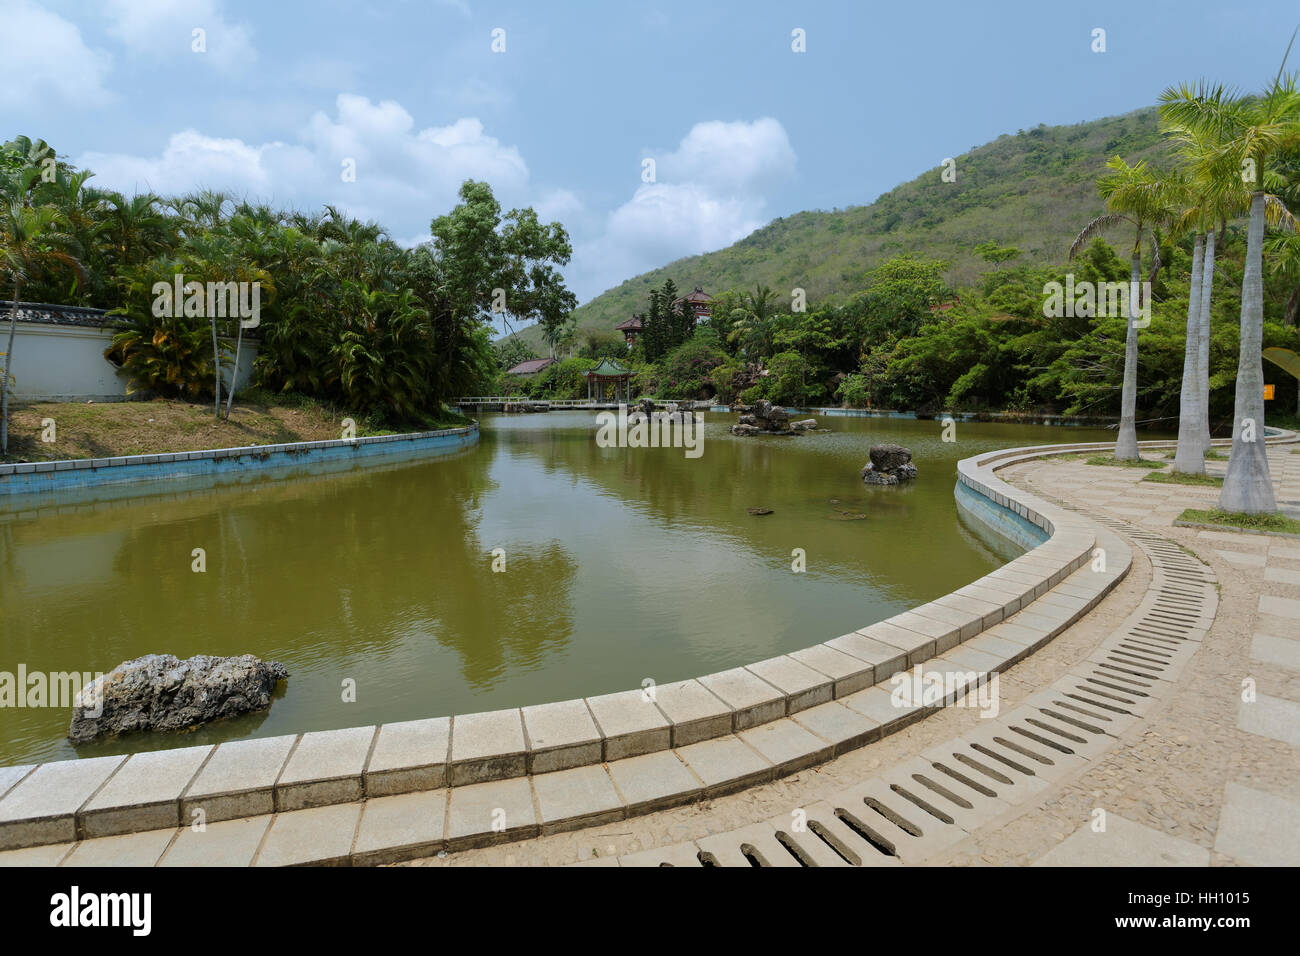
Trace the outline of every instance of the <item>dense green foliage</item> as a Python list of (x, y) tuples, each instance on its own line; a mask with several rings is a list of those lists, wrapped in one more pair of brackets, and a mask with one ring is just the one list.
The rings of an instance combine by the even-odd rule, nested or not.
[[(131, 373), (137, 388), (194, 399), (213, 392), (216, 361), (210, 337), (236, 338), (238, 319), (155, 315), (154, 285), (183, 274), (185, 282), (258, 282), (262, 295), (255, 383), (278, 393), (301, 393), (397, 424), (427, 422), (442, 417), (444, 401), (491, 387), (501, 353), (492, 348), (489, 317), (495, 313), (518, 322), (535, 322), (557, 337), (576, 303), (557, 271), (572, 255), (567, 233), (559, 224), (541, 224), (531, 208), (503, 213), (488, 184), (468, 181), (460, 188), (460, 205), (432, 221), (430, 241), (412, 250), (401, 249), (378, 224), (358, 222), (327, 205), (321, 215), (279, 210), (207, 191), (170, 199), (149, 195), (130, 197), (87, 185), (92, 173), (68, 166), (46, 143), (20, 137), (0, 149), (0, 197), (16, 216), (45, 216), (51, 225), (39, 250), (33, 245), (20, 276), (12, 251), (20, 248), (21, 223), (0, 233), (6, 256), (0, 278), (22, 282), (24, 299), (105, 308), (120, 316), (121, 329), (107, 355)], [(222, 341), (220, 363), (231, 362), (229, 343)]]

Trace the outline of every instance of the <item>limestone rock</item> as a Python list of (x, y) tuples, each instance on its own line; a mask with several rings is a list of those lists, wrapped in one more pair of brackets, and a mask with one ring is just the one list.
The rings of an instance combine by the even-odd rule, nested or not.
[(917, 469), (911, 461), (911, 450), (891, 443), (871, 447), (869, 451), (870, 460), (863, 468), (861, 473), (864, 483), (882, 485), (897, 485), (900, 481), (914, 479), (917, 475)]
[(221, 657), (198, 655), (183, 661), (172, 655), (150, 654), (121, 664), (86, 688), (75, 704), (67, 738), (78, 744), (101, 736), (139, 730), (173, 731), (269, 707), (276, 684), (289, 675), (286, 668), (278, 662), (265, 662), (252, 655)]

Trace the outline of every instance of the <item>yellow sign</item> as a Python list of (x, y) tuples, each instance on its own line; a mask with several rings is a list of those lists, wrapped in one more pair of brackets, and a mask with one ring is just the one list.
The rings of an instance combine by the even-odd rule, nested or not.
[(1275, 386), (1272, 384), (1266, 384), (1264, 387), (1264, 394), (1263, 396), (1264, 400), (1274, 400), (1274, 392)]

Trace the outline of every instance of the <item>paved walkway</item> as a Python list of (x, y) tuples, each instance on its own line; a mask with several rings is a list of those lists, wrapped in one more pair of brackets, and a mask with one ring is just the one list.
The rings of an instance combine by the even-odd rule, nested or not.
[[(1172, 527), (1185, 507), (1212, 507), (1219, 490), (1143, 481), (1143, 470), (1087, 465), (1077, 460), (1040, 460), (1005, 469), (999, 476), (1045, 497), (1068, 500), (1082, 510), (1157, 531), (1208, 563), (1218, 581), (1219, 602), (1213, 625), (1164, 698), (1104, 751), (1091, 755), (1024, 805), (1008, 810), (925, 860), (958, 865), (1300, 865), (1300, 539)], [(575, 863), (693, 863), (699, 841), (781, 818), (893, 769), (951, 739), (981, 731), (976, 711), (949, 708), (876, 743), (790, 777), (726, 797), (579, 831), (415, 861), (411, 865), (559, 865)], [(1003, 712), (1019, 705), (1087, 659), (1145, 597), (1153, 581), (1151, 562), (1135, 547), (1133, 572), (1094, 612), (1000, 678)], [(1269, 451), (1278, 504), (1288, 511), (1300, 509), (1300, 455), (1283, 445)], [(1105, 833), (1092, 829), (1100, 809), (1105, 813)], [(1211, 461), (1208, 470), (1221, 475), (1226, 463)]]

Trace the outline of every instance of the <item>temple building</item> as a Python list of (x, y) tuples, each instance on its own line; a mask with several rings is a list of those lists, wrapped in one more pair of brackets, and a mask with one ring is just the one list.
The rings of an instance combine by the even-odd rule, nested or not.
[[(683, 302), (689, 303), (696, 321), (710, 316), (711, 310), (712, 296), (704, 292), (700, 287), (696, 287), (694, 291), (673, 301), (671, 306), (676, 309)], [(643, 317), (639, 314), (634, 314), (631, 318), (622, 322), (615, 326), (615, 330), (624, 334), (626, 344), (630, 347), (635, 343), (636, 337), (643, 329)]]

